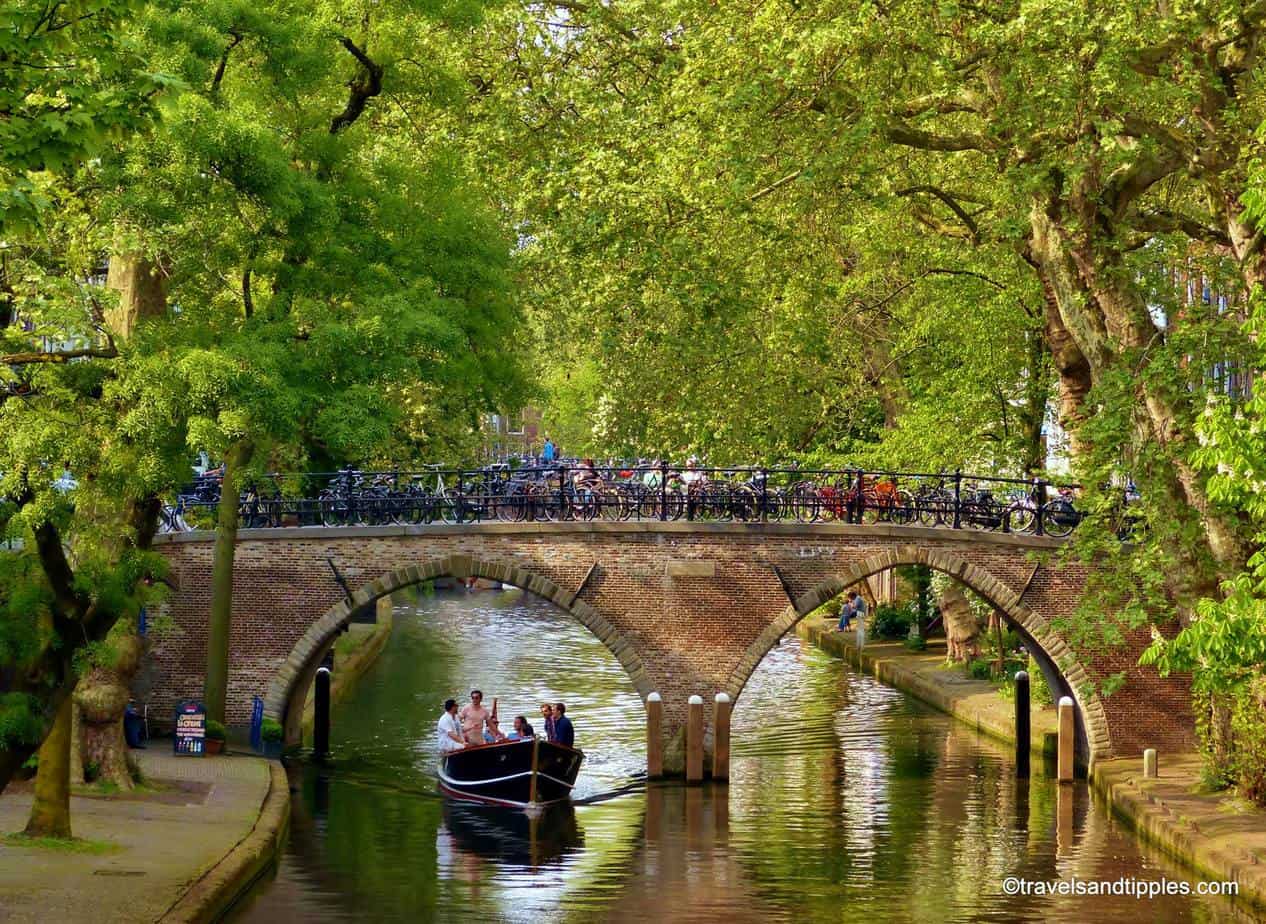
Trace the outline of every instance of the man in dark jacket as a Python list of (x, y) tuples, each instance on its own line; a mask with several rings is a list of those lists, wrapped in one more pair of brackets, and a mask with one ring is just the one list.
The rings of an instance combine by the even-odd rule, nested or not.
[(574, 731), (571, 721), (565, 717), (566, 706), (563, 702), (554, 703), (553, 711), (555, 738), (556, 743), (570, 747), (574, 747)]

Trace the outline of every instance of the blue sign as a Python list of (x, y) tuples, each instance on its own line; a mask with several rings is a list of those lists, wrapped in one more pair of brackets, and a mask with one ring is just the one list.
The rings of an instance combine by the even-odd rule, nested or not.
[(262, 725), (264, 710), (264, 701), (258, 696), (254, 696), (253, 700), (251, 724), (251, 743), (253, 748), (258, 751), (262, 749)]
[(174, 751), (176, 755), (197, 756), (204, 756), (205, 750), (207, 716), (205, 706), (199, 701), (189, 700), (181, 703), (176, 707), (175, 724)]

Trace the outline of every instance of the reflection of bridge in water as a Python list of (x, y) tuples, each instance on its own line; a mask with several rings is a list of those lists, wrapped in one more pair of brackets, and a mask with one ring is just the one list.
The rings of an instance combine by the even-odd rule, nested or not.
[[(1189, 699), (1182, 679), (1163, 680), (1132, 665), (1148, 640), (1145, 629), (1134, 633), (1119, 652), (1085, 658), (1054, 623), (1074, 619), (1085, 582), (1085, 566), (1051, 560), (1060, 542), (1049, 537), (892, 524), (651, 522), (546, 522), (368, 527), (295, 527), (241, 531), (236, 552), (229, 713), (232, 723), (247, 723), (252, 695), (264, 695), (266, 713), (284, 722), (288, 742), (298, 741), (304, 702), (318, 666), (355, 613), (401, 589), (441, 577), (480, 577), (522, 588), (558, 605), (594, 633), (623, 665), (642, 698), (655, 691), (664, 698), (665, 770), (681, 772), (687, 698), (725, 692), (737, 701), (756, 664), (798, 621), (849, 586), (897, 566), (924, 565), (953, 577), (993, 606), (1020, 635), (1043, 668), (1052, 689), (1076, 700), (1083, 760), (1135, 752), (1146, 745), (1175, 749), (1190, 745)], [(213, 550), (212, 532), (160, 535), (156, 548), (168, 558), (176, 588), (167, 606), (175, 631), (153, 647), (158, 679), (151, 701), (160, 707), (200, 691)], [(1100, 697), (1096, 685), (1122, 669), (1128, 682), (1110, 698)]]

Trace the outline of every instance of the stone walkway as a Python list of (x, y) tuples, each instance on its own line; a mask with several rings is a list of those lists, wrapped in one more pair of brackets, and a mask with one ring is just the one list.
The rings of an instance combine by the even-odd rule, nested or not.
[[(76, 837), (117, 844), (120, 850), (98, 856), (0, 844), (0, 923), (13, 924), (20, 922), (156, 922), (188, 888), (252, 831), (270, 787), (269, 762), (248, 756), (183, 758), (155, 749), (134, 752), (147, 778), (159, 781), (200, 781), (212, 785), (202, 804), (162, 804), (157, 802), (84, 797), (71, 797), (72, 828)], [(23, 830), (32, 799), (29, 793), (0, 795), (0, 834)]]
[[(912, 652), (900, 641), (866, 640), (863, 657), (859, 657), (853, 632), (836, 633), (834, 618), (825, 622), (805, 619), (797, 628), (797, 633), (825, 650), (837, 655), (871, 673), (882, 681), (907, 692), (985, 733), (1008, 743), (1014, 742), (1015, 728), (1014, 701), (999, 695), (997, 684), (968, 677), (961, 668), (946, 668), (945, 639), (931, 639), (923, 652)], [(1031, 711), (1031, 749), (1035, 752), (1054, 751), (1054, 741), (1047, 742), (1047, 737), (1057, 735), (1058, 717), (1054, 706), (1033, 704)]]

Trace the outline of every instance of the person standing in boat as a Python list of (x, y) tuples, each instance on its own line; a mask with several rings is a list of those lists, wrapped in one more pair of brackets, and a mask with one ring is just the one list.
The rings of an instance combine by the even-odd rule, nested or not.
[(462, 733), (462, 727), (458, 718), (458, 707), (455, 699), (447, 699), (444, 705), (444, 713), (439, 720), (437, 726), (437, 733), (439, 752), (443, 754), (462, 749), (465, 745), (465, 740)]
[(553, 711), (554, 729), (555, 736), (553, 740), (558, 744), (574, 748), (574, 731), (571, 721), (565, 717), (566, 706), (563, 702), (554, 703)]
[(556, 741), (556, 734), (554, 714), (551, 706), (546, 703), (542, 703), (540, 709), (547, 741), (552, 742)]
[(477, 689), (471, 691), (471, 702), (466, 706), (462, 708), (458, 716), (465, 741), (467, 745), (477, 745), (485, 743), (484, 730), (486, 722), (489, 717), (489, 712), (482, 704), (483, 693)]

